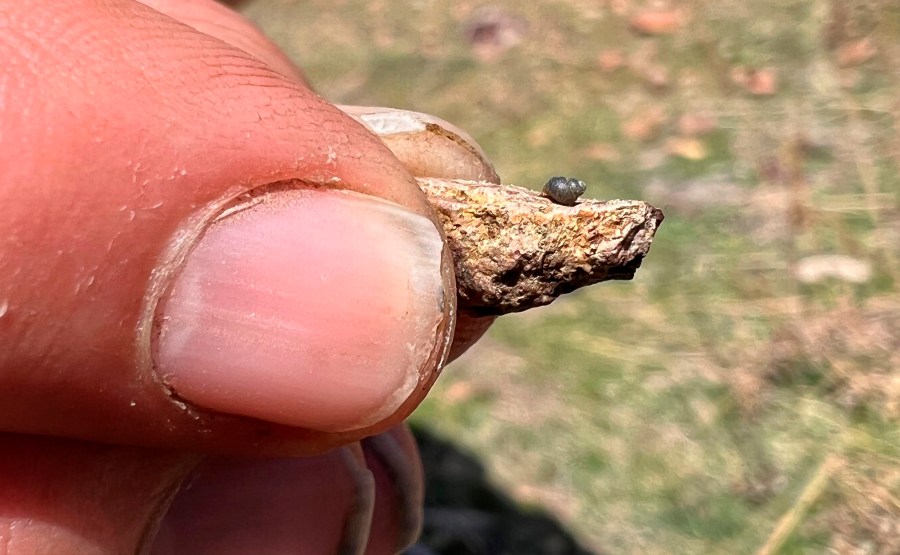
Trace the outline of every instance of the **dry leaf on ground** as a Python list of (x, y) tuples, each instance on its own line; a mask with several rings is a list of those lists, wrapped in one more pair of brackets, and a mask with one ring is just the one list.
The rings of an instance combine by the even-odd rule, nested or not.
[(621, 68), (625, 65), (625, 58), (623, 52), (618, 49), (610, 49), (600, 52), (597, 58), (597, 64), (599, 69), (603, 72), (609, 73)]
[(872, 59), (877, 53), (877, 49), (874, 43), (869, 37), (859, 39), (845, 43), (840, 46), (835, 53), (838, 65), (842, 67), (848, 67), (860, 65)]
[(701, 140), (691, 137), (671, 137), (666, 142), (666, 151), (670, 154), (689, 160), (702, 160), (706, 158), (708, 154), (707, 148)]
[(667, 120), (667, 116), (665, 112), (662, 108), (654, 106), (650, 108), (640, 111), (621, 124), (621, 131), (627, 139), (645, 142), (653, 139), (657, 137), (663, 125)]
[(630, 27), (636, 32), (647, 35), (662, 35), (673, 34), (682, 28), (685, 22), (685, 16), (683, 12), (679, 10), (651, 10), (639, 13), (630, 18), (629, 23)]
[(714, 115), (701, 113), (685, 113), (679, 118), (678, 123), (679, 132), (682, 136), (691, 137), (702, 136), (710, 133), (714, 131), (718, 128), (718, 120)]
[(730, 76), (733, 82), (746, 90), (750, 93), (757, 96), (769, 96), (775, 94), (778, 88), (778, 76), (774, 69), (768, 68), (755, 69), (742, 66), (737, 66), (731, 70)]
[(622, 156), (618, 149), (613, 144), (600, 142), (589, 145), (584, 151), (584, 156), (590, 159), (605, 162), (613, 162), (621, 160)]

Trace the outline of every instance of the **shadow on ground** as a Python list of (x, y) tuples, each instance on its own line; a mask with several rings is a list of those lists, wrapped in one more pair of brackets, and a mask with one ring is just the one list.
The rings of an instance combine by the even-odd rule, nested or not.
[(473, 454), (421, 427), (413, 428), (421, 454), (426, 474), (425, 518), (423, 531), (419, 544), (407, 551), (405, 555), (502, 555), (507, 554), (526, 555), (530, 554), (553, 555), (603, 555), (586, 549), (550, 514), (538, 509), (523, 509), (512, 498), (489, 481), (481, 461)]

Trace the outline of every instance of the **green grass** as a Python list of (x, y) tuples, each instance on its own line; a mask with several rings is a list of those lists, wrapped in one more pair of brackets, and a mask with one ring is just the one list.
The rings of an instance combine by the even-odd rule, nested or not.
[[(570, 174), (589, 182), (589, 197), (640, 198), (662, 207), (668, 217), (634, 282), (604, 284), (569, 296), (546, 308), (501, 319), (482, 343), (448, 369), (413, 419), (480, 455), (491, 478), (522, 503), (549, 509), (586, 544), (609, 553), (751, 553), (763, 546), (781, 518), (792, 510), (808, 480), (830, 454), (842, 462), (781, 548), (781, 553), (845, 552), (868, 546), (870, 554), (900, 552), (900, 297), (897, 286), (900, 267), (900, 10), (888, 0), (739, 0), (682, 2), (689, 19), (672, 35), (642, 38), (627, 28), (628, 15), (641, 9), (640, 2), (498, 1), (491, 4), (526, 23), (521, 42), (486, 62), (474, 53), (462, 30), (479, 9), (473, 2), (302, 2), (259, 0), (245, 9), (305, 70), (320, 92), (335, 102), (393, 106), (433, 113), (460, 125), (478, 139), (506, 182), (538, 188), (549, 175)], [(873, 275), (863, 282), (798, 283), (791, 268), (815, 254), (842, 254), (870, 263)], [(688, 160), (671, 153), (671, 140), (679, 138), (679, 116), (703, 113), (715, 117), (713, 129), (697, 138), (703, 155)], [(777, 82), (772, 96), (754, 96), (731, 78), (736, 65), (776, 72)], [(869, 60), (847, 68), (836, 64), (838, 48), (866, 36), (877, 51)], [(628, 134), (626, 123), (658, 111), (656, 130), (644, 139)], [(623, 67), (605, 73), (596, 66), (599, 53), (618, 48), (625, 59)], [(659, 67), (669, 73), (664, 86), (650, 84), (646, 74)]]

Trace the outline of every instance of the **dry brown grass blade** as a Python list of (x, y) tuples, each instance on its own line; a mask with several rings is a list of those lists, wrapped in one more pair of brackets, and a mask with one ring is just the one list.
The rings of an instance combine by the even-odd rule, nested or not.
[(782, 516), (762, 547), (757, 551), (755, 555), (773, 555), (777, 553), (799, 524), (812, 506), (819, 498), (826, 488), (833, 474), (842, 465), (842, 459), (837, 455), (833, 453), (827, 456), (819, 466), (790, 509)]

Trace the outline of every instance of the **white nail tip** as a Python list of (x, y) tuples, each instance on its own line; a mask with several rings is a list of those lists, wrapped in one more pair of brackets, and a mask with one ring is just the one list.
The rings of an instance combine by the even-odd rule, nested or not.
[(382, 136), (403, 133), (419, 132), (426, 130), (426, 122), (420, 114), (414, 112), (398, 111), (388, 111), (363, 114), (359, 116), (360, 120), (374, 133)]

